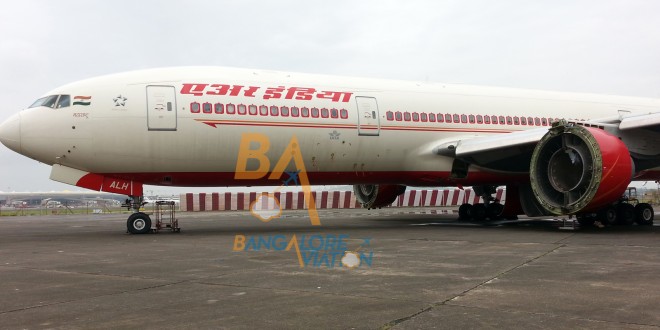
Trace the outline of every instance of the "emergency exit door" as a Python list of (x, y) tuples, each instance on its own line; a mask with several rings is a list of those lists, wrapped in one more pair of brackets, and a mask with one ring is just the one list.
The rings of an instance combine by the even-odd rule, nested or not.
[(173, 131), (177, 129), (177, 123), (175, 89), (173, 86), (147, 86), (147, 109), (148, 113), (147, 120), (149, 130), (166, 130)]
[(371, 97), (367, 97), (357, 96), (355, 99), (357, 103), (358, 115), (358, 134), (368, 136), (378, 136), (380, 128), (379, 117), (379, 111), (377, 102), (375, 98)]

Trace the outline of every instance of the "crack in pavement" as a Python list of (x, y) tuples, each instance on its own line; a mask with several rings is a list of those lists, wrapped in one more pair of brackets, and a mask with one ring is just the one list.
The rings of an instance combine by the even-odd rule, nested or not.
[(428, 307), (408, 316), (391, 321), (381, 326), (380, 330), (385, 330), (390, 329), (395, 326), (412, 319), (417, 316), (432, 310), (437, 307), (447, 305), (447, 303), (453, 300), (464, 296), (496, 279), (520, 268), (542, 258), (551, 253), (556, 251), (561, 248), (566, 246), (565, 244), (561, 244), (535, 257), (528, 259), (521, 263), (501, 272), (478, 284), (452, 297), (448, 298), (443, 301), (433, 304)]

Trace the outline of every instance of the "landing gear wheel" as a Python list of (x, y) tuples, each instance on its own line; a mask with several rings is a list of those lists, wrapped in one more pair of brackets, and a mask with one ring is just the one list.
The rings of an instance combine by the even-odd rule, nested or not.
[(492, 220), (499, 218), (502, 213), (504, 209), (503, 205), (499, 203), (490, 203), (487, 207), (487, 217), (491, 219)]
[(611, 206), (601, 209), (598, 213), (598, 217), (597, 217), (603, 225), (613, 225), (616, 223), (617, 217), (617, 213), (615, 208)]
[(625, 203), (621, 203), (616, 206), (617, 216), (617, 222), (622, 225), (632, 225), (635, 220), (635, 209), (633, 205)]
[(484, 203), (477, 203), (472, 206), (470, 213), (474, 221), (480, 221), (480, 222), (485, 220), (487, 216), (487, 209)]
[(465, 203), (467, 204), (462, 204), (459, 208), (458, 212), (459, 214), (459, 220), (469, 220), (471, 217), (471, 212), (472, 206), (473, 205)]
[(596, 220), (597, 219), (592, 216), (588, 215), (576, 215), (576, 218), (581, 227), (588, 227), (593, 226)]
[(634, 207), (635, 213), (635, 222), (640, 225), (652, 226), (654, 219), (654, 211), (651, 205), (647, 203), (639, 203)]
[(132, 214), (127, 221), (127, 229), (129, 233), (134, 234), (145, 234), (151, 230), (151, 219), (147, 214), (140, 212)]

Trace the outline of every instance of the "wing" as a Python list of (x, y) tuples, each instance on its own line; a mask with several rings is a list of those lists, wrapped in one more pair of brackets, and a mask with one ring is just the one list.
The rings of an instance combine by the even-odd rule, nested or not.
[(496, 135), (466, 138), (439, 144), (434, 150), (436, 154), (452, 157), (461, 161), (487, 169), (508, 172), (529, 172), (534, 150), (544, 137), (555, 134), (562, 134), (565, 127), (576, 126), (602, 130), (622, 140), (635, 163), (635, 170), (639, 172), (655, 168), (660, 166), (660, 113), (629, 115), (589, 121), (562, 121), (554, 123), (552, 128), (541, 128)]

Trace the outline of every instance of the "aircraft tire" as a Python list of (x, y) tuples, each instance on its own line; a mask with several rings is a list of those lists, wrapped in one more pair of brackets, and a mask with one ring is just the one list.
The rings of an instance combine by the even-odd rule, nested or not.
[(127, 229), (129, 233), (134, 234), (143, 234), (148, 233), (151, 229), (151, 219), (147, 214), (140, 212), (132, 214), (127, 221)]
[(596, 220), (597, 219), (592, 216), (584, 215), (577, 215), (576, 218), (581, 227), (588, 227), (593, 226)]
[(639, 225), (652, 226), (654, 219), (654, 211), (651, 205), (647, 203), (640, 203), (635, 206), (635, 220)]
[(624, 225), (632, 225), (635, 221), (635, 209), (633, 205), (626, 203), (621, 203), (616, 206), (617, 217), (617, 223)]
[(472, 206), (470, 213), (474, 221), (484, 221), (487, 217), (487, 209), (484, 203), (477, 203)]
[(612, 206), (607, 206), (599, 211), (598, 214), (597, 219), (604, 225), (613, 225), (616, 223), (617, 219), (617, 214), (616, 209)]
[[(495, 220), (499, 218), (502, 213), (504, 209), (503, 205), (499, 203), (491, 203), (489, 204), (488, 204), (486, 209), (487, 213), (487, 217), (491, 219), (491, 220)], [(517, 216), (516, 216), (514, 220), (517, 220)]]
[(471, 204), (466, 203), (461, 205), (460, 206), (458, 211), (459, 215), (459, 220), (470, 220), (471, 216), (471, 212), (472, 206)]

